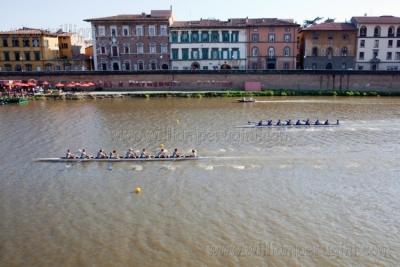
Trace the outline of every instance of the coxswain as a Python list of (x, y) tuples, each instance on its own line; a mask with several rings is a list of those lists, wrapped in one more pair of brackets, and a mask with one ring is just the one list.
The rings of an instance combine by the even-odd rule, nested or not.
[(329, 121), (327, 119), (324, 124), (325, 125), (329, 125)]
[(181, 157), (181, 154), (179, 153), (177, 148), (175, 148), (173, 153), (171, 157), (173, 158), (177, 158)]
[(315, 121), (315, 125), (320, 125), (320, 123), (318, 119)]
[(276, 126), (281, 126), (281, 120), (279, 119), (276, 124)]
[(192, 157), (196, 158), (197, 157), (197, 153), (195, 149), (192, 149), (191, 153), (189, 157)]
[(140, 158), (149, 158), (150, 157), (148, 153), (147, 153), (145, 148), (143, 148), (141, 154), (140, 153)]
[(87, 154), (86, 149), (82, 149), (80, 157), (80, 159), (88, 159), (91, 157)]
[(291, 126), (292, 124), (291, 120), (290, 119), (288, 120), (286, 125)]
[(102, 149), (101, 148), (97, 154), (96, 158), (99, 159), (103, 159), (107, 158), (107, 156), (104, 150)]
[(300, 120), (297, 120), (296, 125), (299, 126), (297, 125), (302, 125)]
[(112, 159), (119, 159), (120, 158), (116, 150), (114, 150), (110, 153), (109, 158)]
[(65, 158), (68, 159), (75, 159), (75, 155), (69, 151), (71, 150), (69, 149), (68, 148)]
[(157, 153), (156, 158), (166, 158), (166, 154), (163, 148), (161, 148), (161, 150)]

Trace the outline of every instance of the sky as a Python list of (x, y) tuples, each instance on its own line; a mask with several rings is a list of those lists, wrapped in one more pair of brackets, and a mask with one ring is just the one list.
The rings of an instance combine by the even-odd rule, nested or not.
[(372, 16), (387, 15), (400, 16), (400, 7), (399, 0), (333, 0), (329, 1), (317, 0), (189, 0), (69, 0), (65, 1), (43, 0), (14, 0), (1, 3), (0, 31), (24, 27), (41, 28), (45, 29), (56, 30), (61, 28), (65, 31), (80, 31), (85, 37), (90, 35), (90, 24), (83, 21), (84, 19), (122, 14), (135, 14), (144, 12), (148, 13), (151, 9), (168, 9), (172, 6), (176, 20), (197, 20), (201, 18), (214, 18), (224, 20), (230, 18), (238, 17), (291, 18), (300, 24), (306, 19), (312, 19), (316, 17), (334, 18), (338, 21), (348, 20), (353, 16), (361, 16), (365, 14)]

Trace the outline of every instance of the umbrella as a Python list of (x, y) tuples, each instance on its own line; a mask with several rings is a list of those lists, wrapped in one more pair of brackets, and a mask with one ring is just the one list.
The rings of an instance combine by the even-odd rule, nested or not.
[(33, 82), (28, 82), (27, 85), (31, 87), (35, 87), (37, 84)]
[(65, 85), (63, 83), (59, 82), (55, 84), (55, 87), (60, 88), (60, 87), (64, 87)]
[(44, 85), (49, 85), (49, 82), (47, 81), (45, 81), (41, 84)]
[(77, 85), (73, 82), (71, 82), (67, 84), (66, 87), (71, 88), (75, 88), (76, 86)]

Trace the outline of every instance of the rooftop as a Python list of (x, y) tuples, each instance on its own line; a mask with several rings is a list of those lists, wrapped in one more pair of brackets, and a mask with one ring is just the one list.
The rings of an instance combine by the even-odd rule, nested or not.
[(234, 18), (223, 21), (215, 19), (203, 19), (195, 21), (176, 21), (170, 26), (173, 28), (220, 28), (237, 27), (260, 26), (298, 26), (298, 24), (294, 23), (293, 20), (288, 20), (273, 18), (257, 18), (253, 19), (245, 18)]
[(31, 28), (23, 27), (24, 28), (8, 31), (0, 31), (0, 34), (3, 35), (44, 35), (53, 36), (57, 36), (57, 34), (49, 31), (47, 30)]
[(352, 18), (352, 22), (353, 21), (360, 24), (400, 24), (400, 17), (396, 17), (387, 15), (383, 16), (357, 16)]
[(139, 14), (125, 14), (113, 16), (96, 18), (85, 19), (84, 21), (88, 22), (97, 21), (127, 21), (138, 20), (149, 19), (147, 20), (156, 19), (169, 19), (172, 15), (172, 11), (170, 10), (151, 10), (150, 14), (143, 13)]
[(333, 22), (331, 23), (325, 23), (315, 24), (303, 29), (303, 31), (356, 31), (356, 26), (351, 23), (339, 23)]

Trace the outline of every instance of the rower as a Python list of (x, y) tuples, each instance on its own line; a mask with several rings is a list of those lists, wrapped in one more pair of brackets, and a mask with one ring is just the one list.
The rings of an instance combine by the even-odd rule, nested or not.
[(175, 148), (173, 153), (171, 157), (173, 158), (177, 158), (181, 157), (181, 154), (179, 153), (177, 148)]
[(276, 124), (276, 126), (281, 126), (281, 120), (279, 119)]
[(116, 150), (114, 150), (110, 153), (109, 158), (112, 159), (119, 159), (120, 158)]
[(157, 153), (156, 158), (166, 158), (166, 154), (163, 148), (161, 148), (161, 150)]
[(147, 153), (145, 148), (143, 148), (141, 154), (140, 153), (140, 158), (149, 158), (149, 154)]
[(69, 151), (71, 150), (69, 149), (68, 148), (66, 155), (66, 157), (64, 158), (69, 159), (74, 159), (75, 157), (75, 155)]
[(297, 120), (296, 125), (302, 125), (300, 120)]
[(310, 122), (310, 120), (308, 118), (305, 122), (305, 125), (309, 125), (307, 126), (311, 125)]
[(291, 120), (290, 119), (288, 120), (286, 125), (291, 126), (292, 124)]
[(268, 125), (267, 123), (268, 126), (272, 126), (272, 120), (268, 120)]
[(197, 157), (197, 153), (195, 149), (192, 149), (190, 156), (187, 157), (191, 157), (196, 158)]
[(137, 156), (133, 149), (134, 148), (130, 148), (127, 152), (125, 158), (137, 158)]
[(96, 157), (98, 159), (103, 159), (107, 158), (106, 152), (102, 149), (100, 149)]
[(261, 119), (258, 123), (258, 126), (262, 126), (263, 124), (262, 120)]
[(329, 125), (329, 121), (327, 119), (324, 124), (325, 125)]
[(315, 125), (320, 125), (320, 123), (318, 119), (315, 121)]
[(80, 157), (80, 159), (88, 159), (91, 157), (87, 154), (86, 149), (82, 149)]
[(339, 121), (338, 119), (336, 124), (339, 125)]

